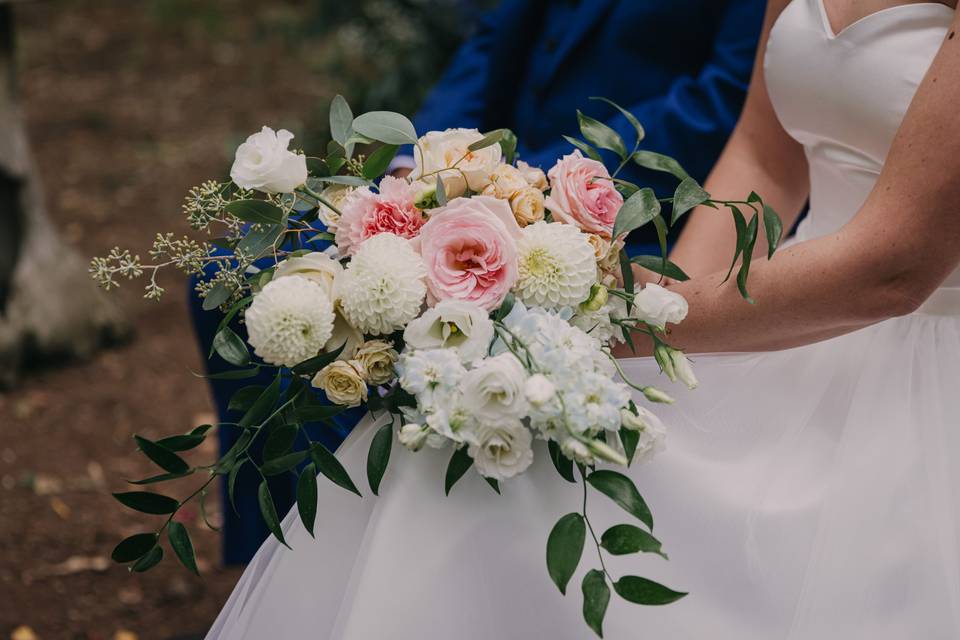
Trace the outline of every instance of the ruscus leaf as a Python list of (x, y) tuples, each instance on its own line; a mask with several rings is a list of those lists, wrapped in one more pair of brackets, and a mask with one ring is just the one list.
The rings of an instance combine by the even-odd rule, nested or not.
[(142, 453), (153, 462), (166, 471), (170, 473), (185, 473), (189, 468), (188, 463), (175, 453), (165, 447), (143, 437), (135, 434), (134, 439)]
[(633, 515), (646, 525), (649, 529), (653, 530), (653, 521), (651, 512), (631, 479), (621, 473), (606, 469), (601, 469), (590, 473), (586, 479), (591, 486), (610, 498), (625, 510)]
[(600, 148), (612, 151), (618, 155), (621, 159), (626, 158), (627, 152), (624, 141), (619, 134), (607, 125), (577, 110), (578, 121), (581, 132), (587, 141)]
[(562, 594), (566, 594), (566, 588), (580, 561), (584, 544), (586, 532), (585, 522), (581, 514), (573, 512), (561, 517), (551, 530), (547, 543), (546, 558), (549, 575)]
[(197, 567), (194, 548), (189, 533), (183, 524), (172, 520), (168, 526), (168, 540), (173, 551), (183, 566), (195, 574), (199, 576), (199, 571)]
[(368, 483), (373, 494), (378, 495), (380, 485), (389, 462), (392, 446), (393, 437), (392, 422), (380, 427), (372, 440), (369, 448), (366, 468)]
[(645, 605), (666, 605), (683, 598), (687, 593), (674, 591), (660, 584), (642, 577), (632, 576), (624, 576), (614, 584), (614, 589), (621, 597), (630, 602)]
[(125, 492), (113, 493), (114, 498), (126, 506), (139, 512), (156, 515), (165, 515), (175, 512), (179, 507), (180, 503), (175, 499), (170, 497), (155, 493), (143, 491), (133, 491), (131, 492)]
[(672, 208), (672, 214), (670, 222), (671, 226), (675, 224), (679, 218), (695, 207), (709, 200), (710, 196), (694, 179), (687, 177), (681, 181), (676, 190), (674, 196)]
[(445, 476), (445, 494), (448, 496), (452, 488), (473, 464), (473, 459), (469, 456), (467, 447), (463, 446), (455, 450), (448, 464)]
[(131, 562), (140, 558), (149, 552), (156, 545), (158, 538), (157, 533), (138, 533), (130, 536), (121, 541), (114, 549), (111, 554), (111, 558), (116, 562), (121, 563)]
[(311, 462), (302, 470), (298, 479), (296, 493), (297, 507), (302, 522), (305, 528), (312, 537), (314, 536), (314, 527), (318, 504), (317, 472), (315, 465)]
[(267, 527), (278, 540), (280, 542), (289, 548), (284, 538), (277, 514), (275, 505), (266, 480), (262, 480), (258, 489), (258, 501), (261, 515)]
[(348, 473), (336, 457), (320, 443), (314, 443), (311, 447), (310, 453), (313, 461), (320, 473), (339, 486), (360, 496), (361, 494), (351, 479)]
[(633, 525), (625, 524), (619, 524), (611, 527), (605, 531), (601, 537), (601, 546), (613, 555), (623, 555), (641, 552), (658, 554), (666, 559), (666, 555), (662, 552), (660, 541), (644, 530)]
[(651, 271), (671, 278), (678, 281), (684, 281), (689, 279), (689, 276), (683, 272), (681, 268), (672, 262), (660, 256), (655, 256), (643, 255), (641, 256), (635, 256), (630, 259), (631, 262)]
[(603, 637), (602, 625), (610, 598), (610, 589), (607, 584), (605, 575), (601, 570), (593, 569), (586, 573), (582, 581), (583, 605), (583, 616), (588, 625), (599, 637)]
[(644, 187), (625, 200), (618, 213), (614, 225), (613, 234), (614, 238), (629, 233), (653, 220), (660, 213), (661, 205), (652, 189)]

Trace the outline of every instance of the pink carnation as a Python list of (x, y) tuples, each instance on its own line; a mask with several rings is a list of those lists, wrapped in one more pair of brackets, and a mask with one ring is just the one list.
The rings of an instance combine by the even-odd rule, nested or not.
[(412, 188), (405, 180), (391, 176), (386, 176), (381, 180), (379, 194), (368, 188), (357, 189), (346, 198), (341, 207), (341, 217), (337, 224), (335, 240), (342, 254), (352, 255), (363, 241), (380, 233), (390, 233), (407, 239), (416, 237), (425, 221), (422, 212), (414, 206), (414, 193)]
[(550, 195), (546, 198), (545, 205), (551, 212), (555, 221), (576, 225), (585, 231), (610, 239), (617, 214), (623, 202), (623, 197), (616, 189), (605, 166), (600, 162), (583, 157), (578, 149), (571, 154), (563, 156), (548, 173), (551, 190)]
[(416, 242), (426, 265), (428, 289), (432, 304), (449, 298), (470, 301), (488, 310), (496, 308), (514, 285), (518, 276), (518, 262), (516, 240), (521, 233), (507, 201), (485, 196), (476, 196), (469, 198), (455, 198), (444, 207), (434, 210)]

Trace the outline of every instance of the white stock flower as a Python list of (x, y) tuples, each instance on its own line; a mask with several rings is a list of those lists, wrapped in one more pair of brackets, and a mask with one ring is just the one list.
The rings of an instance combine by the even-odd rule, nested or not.
[(318, 372), (313, 378), (312, 385), (323, 390), (331, 402), (350, 407), (358, 406), (368, 400), (368, 389), (365, 380), (365, 373), (362, 363), (356, 360), (338, 360), (329, 364)]
[(462, 361), (468, 363), (481, 359), (486, 356), (494, 334), (494, 327), (485, 309), (471, 302), (454, 299), (447, 299), (428, 309), (418, 318), (410, 322), (404, 332), (404, 343), (416, 349), (455, 348)]
[(275, 131), (265, 125), (260, 132), (251, 135), (237, 148), (230, 175), (234, 183), (244, 189), (252, 189), (267, 193), (290, 193), (305, 183), (308, 175), (305, 156), (289, 151), (288, 146), (294, 135), (285, 129)]
[(316, 282), (298, 276), (273, 279), (256, 295), (245, 315), (249, 342), (258, 356), (268, 363), (290, 367), (317, 355), (332, 335), (334, 320), (333, 306), (330, 298)]
[(473, 459), (479, 473), (486, 477), (498, 480), (508, 479), (526, 470), (533, 461), (532, 436), (530, 432), (517, 418), (506, 418), (495, 422), (480, 424), (475, 433), (475, 442), (469, 445), (468, 453)]
[(406, 391), (416, 396), (420, 411), (429, 412), (450, 403), (450, 399), (466, 372), (465, 368), (454, 351), (445, 349), (425, 349), (403, 352), (395, 366), (401, 387)]
[(364, 333), (378, 335), (390, 333), (401, 328), (418, 315), (426, 293), (425, 268), (422, 260), (407, 240), (391, 234), (381, 233), (364, 241), (350, 262), (348, 267), (335, 281), (335, 295), (345, 319), (353, 326)]
[(630, 430), (638, 432), (639, 438), (634, 455), (633, 462), (642, 463), (647, 461), (665, 448), (666, 429), (661, 420), (654, 414), (644, 407), (637, 405), (638, 416), (626, 409), (621, 412), (623, 426)]
[(582, 442), (569, 436), (560, 443), (562, 453), (566, 457), (583, 464), (592, 464), (594, 461), (594, 457), (586, 445)]
[(463, 400), (465, 408), (473, 413), (480, 422), (496, 421), (505, 418), (522, 418), (526, 412), (528, 405), (524, 391), (527, 373), (520, 361), (512, 353), (504, 353), (482, 361), (465, 375), (462, 382)]
[[(500, 163), (501, 149), (499, 145), (495, 144), (473, 152), (468, 150), (469, 145), (480, 140), (484, 137), (477, 129), (460, 129), (429, 132), (420, 138), (414, 148), (416, 166), (411, 177), (417, 179), (432, 172), (440, 171), (447, 197), (451, 199), (463, 195), (467, 187), (476, 192), (481, 192), (489, 183), (489, 177)], [(457, 169), (447, 170), (455, 164)], [(428, 180), (435, 181), (434, 175)]]
[(597, 271), (593, 249), (586, 236), (574, 226), (558, 223), (539, 222), (523, 228), (518, 244), (519, 264), (519, 276), (514, 289), (517, 297), (527, 305), (548, 308), (557, 308), (577, 305), (589, 296), (591, 287), (596, 281)]
[(550, 401), (555, 395), (556, 390), (555, 386), (547, 377), (542, 374), (534, 374), (525, 382), (524, 393), (529, 403), (535, 407), (541, 407)]
[(636, 317), (641, 320), (651, 325), (662, 328), (668, 323), (676, 324), (681, 322), (686, 316), (688, 312), (688, 304), (683, 296), (654, 283), (649, 283), (635, 295), (634, 301)]
[(299, 256), (287, 258), (278, 264), (273, 279), (296, 275), (312, 280), (321, 286), (328, 295), (332, 297), (333, 284), (335, 279), (343, 270), (339, 262), (322, 252), (314, 252)]

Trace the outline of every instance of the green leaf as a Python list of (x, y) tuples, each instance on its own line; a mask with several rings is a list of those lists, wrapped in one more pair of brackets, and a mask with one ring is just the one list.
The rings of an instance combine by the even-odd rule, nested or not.
[(122, 563), (131, 562), (140, 558), (149, 552), (156, 545), (158, 538), (157, 533), (138, 533), (130, 536), (121, 541), (112, 552), (111, 557), (115, 562)]
[(494, 314), (494, 319), (497, 321), (502, 321), (511, 311), (515, 305), (516, 299), (512, 292), (508, 292), (504, 298), (500, 306)]
[(730, 277), (744, 248), (746, 239), (747, 223), (741, 211), (736, 207), (732, 205), (728, 205), (734, 219), (736, 234), (736, 244), (735, 253), (727, 273), (722, 282), (726, 282)]
[(281, 378), (279, 372), (270, 384), (257, 399), (246, 413), (241, 418), (237, 424), (242, 428), (253, 426), (259, 424), (271, 414), (280, 396), (280, 386)]
[(647, 532), (633, 525), (625, 524), (619, 524), (611, 527), (604, 532), (601, 538), (601, 546), (613, 555), (625, 555), (640, 552), (657, 554), (667, 559), (666, 555), (661, 551), (661, 542)]
[(324, 353), (304, 361), (294, 366), (291, 370), (296, 375), (312, 375), (319, 371), (338, 358), (346, 346), (346, 341), (342, 345), (333, 351)]
[(333, 99), (330, 106), (329, 117), (331, 136), (333, 140), (345, 148), (351, 132), (351, 125), (353, 121), (353, 116), (352, 111), (347, 101), (343, 96), (338, 94)]
[(372, 180), (384, 174), (397, 153), (399, 146), (394, 144), (387, 144), (380, 147), (368, 156), (362, 167), (362, 174), (364, 178)]
[(506, 129), (496, 129), (486, 134), (479, 140), (471, 144), (467, 147), (468, 151), (474, 152), (496, 144), (500, 142), (507, 131)]
[(265, 389), (264, 385), (249, 385), (237, 390), (231, 397), (228, 406), (228, 411), (247, 411), (251, 407), (258, 397), (262, 394)]
[(319, 471), (330, 480), (339, 486), (360, 496), (361, 494), (338, 459), (320, 443), (313, 443), (310, 452), (314, 463)]
[(496, 479), (487, 477), (483, 477), (489, 486), (500, 496), (501, 493), (498, 481)]
[(401, 114), (387, 111), (375, 111), (362, 114), (354, 119), (352, 127), (355, 132), (367, 137), (384, 143), (400, 145), (407, 144), (413, 144), (417, 142), (416, 130), (410, 120)]
[(231, 506), (236, 514), (240, 515), (235, 504), (235, 499), (234, 497), (237, 478), (240, 471), (243, 466), (250, 458), (244, 458), (230, 468), (227, 479), (228, 497)]
[[(260, 226), (259, 228), (248, 230), (242, 240), (238, 243), (237, 250), (250, 255), (256, 258), (261, 256), (269, 251), (278, 244), (287, 229), (286, 224), (270, 224)], [(262, 286), (267, 283), (261, 283)]]
[(134, 439), (142, 453), (148, 457), (153, 462), (169, 473), (185, 473), (190, 467), (182, 458), (168, 449), (156, 443), (138, 435), (134, 435)]
[(130, 484), (137, 485), (146, 485), (173, 480), (185, 477), (191, 475), (195, 470), (191, 469), (186, 472), (174, 474), (175, 473), (166, 473), (153, 476), (141, 480), (133, 481), (126, 481)]
[(549, 575), (562, 594), (565, 594), (567, 585), (578, 565), (581, 557), (585, 539), (586, 529), (585, 523), (581, 514), (573, 512), (561, 517), (550, 532), (547, 543), (546, 558)]
[(688, 593), (677, 592), (651, 580), (635, 576), (625, 576), (613, 584), (615, 591), (624, 599), (637, 604), (650, 605), (666, 605), (683, 598)]
[(438, 207), (442, 207), (447, 205), (448, 201), (444, 183), (443, 182), (441, 174), (436, 174), (435, 195)]
[[(247, 296), (231, 305), (227, 312), (219, 322), (215, 334), (227, 326), (228, 326), (235, 316), (244, 308), (252, 303), (253, 296)], [(208, 357), (213, 355), (214, 351), (212, 345), (208, 353)]]
[(645, 132), (643, 127), (637, 118), (628, 110), (609, 99), (604, 97), (590, 97), (591, 100), (597, 100), (602, 101), (612, 106), (622, 113), (634, 128), (636, 130), (637, 136), (636, 144), (639, 144), (645, 138)]
[(155, 443), (171, 451), (185, 451), (193, 449), (202, 443), (206, 439), (203, 434), (190, 433), (186, 434), (169, 436), (161, 439)]
[(603, 638), (602, 625), (610, 598), (610, 590), (603, 572), (599, 570), (593, 569), (586, 573), (582, 581), (583, 605), (583, 616), (588, 625), (599, 637)]
[(644, 255), (642, 256), (635, 256), (630, 259), (631, 262), (656, 273), (666, 276), (678, 281), (684, 281), (690, 278), (674, 263), (659, 256), (654, 256)]
[(744, 244), (741, 256), (741, 265), (737, 275), (737, 282), (738, 288), (743, 298), (752, 304), (754, 301), (749, 295), (747, 288), (747, 281), (758, 232), (758, 215), (754, 214), (747, 226), (744, 238)]
[(499, 143), (500, 144), (504, 160), (508, 164), (512, 164), (515, 158), (518, 141), (517, 136), (509, 129), (503, 129), (503, 136)]
[(197, 567), (194, 548), (189, 533), (184, 525), (173, 520), (168, 526), (168, 540), (172, 549), (183, 566), (195, 574), (199, 576), (199, 571)]
[(772, 258), (779, 244), (783, 231), (782, 221), (776, 211), (770, 205), (763, 203), (763, 221), (768, 243), (768, 259)]
[(380, 427), (371, 442), (366, 465), (368, 483), (374, 495), (378, 495), (378, 491), (389, 461), (392, 445), (392, 424), (388, 423)]
[(711, 196), (693, 179), (688, 177), (683, 179), (676, 189), (674, 196), (672, 209), (671, 226), (675, 224), (679, 218), (692, 209), (708, 200)]
[(624, 141), (618, 133), (605, 124), (577, 110), (578, 121), (581, 132), (586, 140), (597, 147), (615, 152), (622, 159), (626, 158), (627, 152)]
[(258, 489), (258, 501), (261, 515), (267, 527), (274, 536), (283, 544), (289, 548), (283, 536), (275, 505), (266, 480), (262, 480)]
[(292, 447), (299, 432), (298, 426), (294, 424), (285, 424), (273, 429), (272, 429), (265, 442), (263, 450), (263, 460), (268, 461), (278, 457), (288, 452)]
[(610, 498), (624, 509), (646, 524), (649, 529), (653, 530), (653, 521), (651, 512), (631, 479), (621, 473), (605, 469), (594, 471), (587, 476), (587, 482), (596, 489)]
[(306, 530), (313, 538), (315, 520), (318, 508), (318, 491), (315, 465), (311, 461), (301, 472), (297, 483), (296, 496), (298, 512)]
[(250, 355), (245, 342), (229, 327), (225, 327), (215, 335), (213, 342), (214, 349), (218, 355), (229, 363), (238, 366), (242, 366), (250, 362)]
[(258, 224), (277, 225), (284, 224), (284, 213), (282, 209), (272, 203), (265, 200), (251, 199), (238, 200), (227, 203), (223, 208), (228, 212), (244, 221)]
[(628, 461), (628, 466), (633, 459), (639, 440), (640, 434), (636, 431), (622, 427), (619, 429), (619, 435), (624, 451), (625, 456)]
[[(633, 295), (635, 291), (635, 283), (634, 274), (631, 265), (631, 259), (626, 250), (622, 248), (619, 253), (619, 261), (624, 284), (624, 289), (626, 293)], [(628, 310), (632, 309), (632, 302), (628, 304)]]
[(255, 366), (248, 369), (230, 370), (207, 375), (195, 374), (198, 377), (209, 379), (234, 380), (241, 379), (245, 379), (257, 376), (260, 370), (260, 366)]
[(613, 233), (614, 238), (629, 233), (653, 220), (660, 212), (661, 206), (653, 190), (649, 188), (643, 188), (632, 195), (624, 202), (618, 213), (614, 224)]
[(590, 145), (576, 138), (570, 136), (564, 135), (562, 137), (569, 143), (580, 150), (588, 157), (599, 162), (603, 162), (598, 152)]
[(548, 450), (552, 461), (558, 473), (567, 481), (571, 483), (576, 482), (573, 470), (573, 461), (563, 455), (562, 451), (558, 443), (553, 440), (548, 440)]
[(473, 464), (473, 459), (468, 455), (468, 447), (464, 446), (454, 450), (448, 465), (445, 476), (445, 494), (449, 495), (451, 489)]
[(316, 178), (317, 182), (322, 183), (337, 184), (341, 185), (361, 187), (366, 186), (370, 186), (371, 182), (364, 178), (358, 176), (348, 175), (332, 175), (332, 176)]
[(153, 547), (148, 553), (144, 555), (132, 565), (131, 570), (135, 572), (144, 572), (156, 566), (163, 559), (163, 549), (158, 545)]
[(309, 456), (307, 451), (298, 451), (272, 459), (264, 463), (260, 468), (261, 473), (266, 476), (278, 475), (293, 469)]
[(632, 159), (638, 166), (651, 170), (669, 173), (681, 180), (687, 179), (689, 175), (676, 160), (666, 155), (644, 150), (639, 150), (633, 154)]
[(233, 290), (228, 288), (223, 282), (218, 282), (208, 290), (206, 295), (203, 300), (202, 307), (203, 311), (209, 311), (217, 308), (224, 303), (231, 297)]
[(139, 512), (156, 515), (163, 515), (173, 513), (179, 508), (180, 504), (176, 499), (156, 493), (141, 491), (113, 493), (114, 498), (126, 506)]

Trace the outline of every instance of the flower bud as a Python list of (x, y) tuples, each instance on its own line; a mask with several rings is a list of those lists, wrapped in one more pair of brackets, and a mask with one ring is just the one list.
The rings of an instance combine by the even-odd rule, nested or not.
[(616, 450), (606, 443), (599, 440), (591, 440), (587, 442), (587, 447), (594, 456), (603, 460), (619, 465), (626, 466), (628, 461), (626, 457), (623, 453)]
[(398, 440), (403, 446), (412, 451), (417, 451), (422, 447), (426, 440), (428, 435), (428, 430), (424, 427), (418, 424), (410, 423), (402, 426), (398, 433)]
[(588, 298), (579, 305), (581, 310), (589, 312), (593, 312), (598, 311), (607, 303), (609, 296), (607, 288), (601, 284), (596, 283), (591, 286), (590, 294)]
[(677, 379), (677, 375), (675, 371), (673, 361), (671, 357), (671, 350), (667, 345), (661, 344), (654, 349), (654, 356), (663, 373), (674, 383)]
[(563, 455), (577, 462), (585, 464), (589, 464), (593, 463), (594, 459), (587, 446), (582, 442), (574, 438), (568, 438), (561, 443), (561, 451)]
[(674, 349), (670, 349), (670, 357), (676, 376), (691, 390), (697, 387), (698, 381), (694, 373), (690, 362), (682, 351)]
[(642, 391), (646, 399), (652, 402), (670, 404), (674, 403), (674, 399), (664, 391), (652, 386), (645, 386)]
[(547, 377), (542, 374), (535, 374), (525, 381), (524, 390), (526, 398), (534, 407), (539, 407), (549, 402), (555, 393), (555, 386)]

